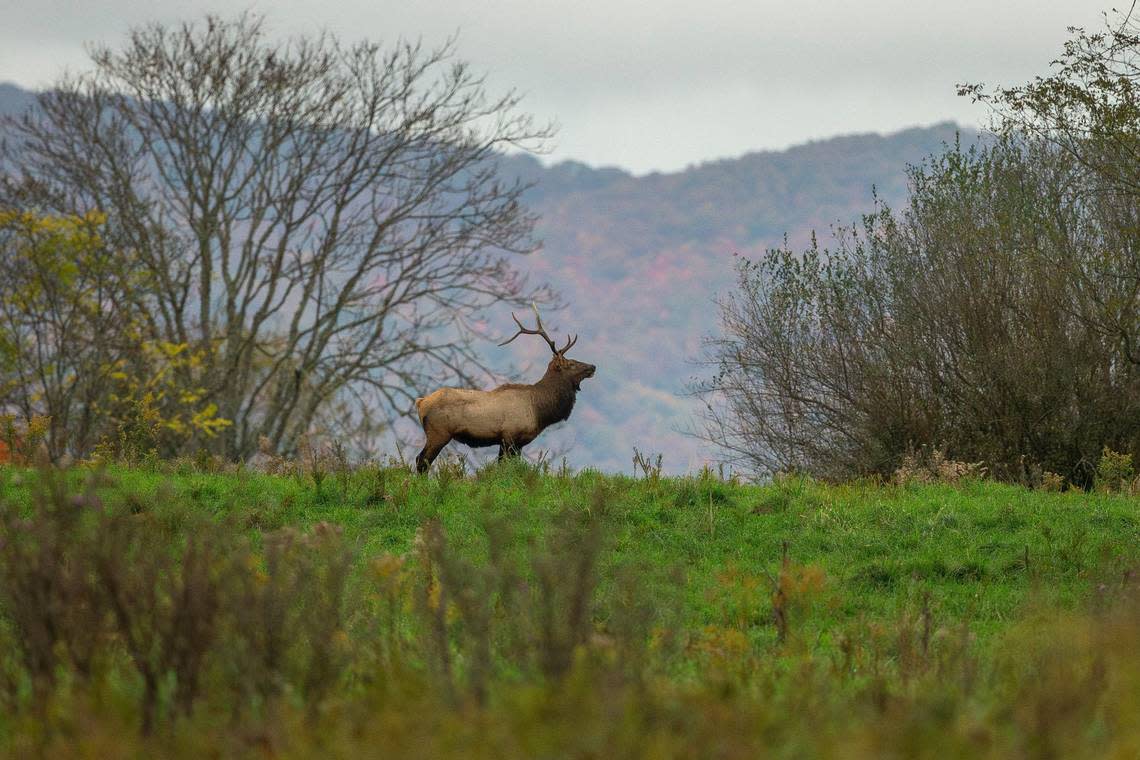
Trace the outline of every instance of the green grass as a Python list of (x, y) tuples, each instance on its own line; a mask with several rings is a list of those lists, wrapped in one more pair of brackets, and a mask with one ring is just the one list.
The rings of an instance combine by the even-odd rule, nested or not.
[[(762, 486), (723, 482), (710, 473), (698, 477), (637, 479), (589, 472), (558, 475), (516, 462), (464, 476), (452, 467), (426, 478), (392, 467), (313, 475), (211, 474), (183, 465), (67, 472), (72, 493), (93, 482), (102, 514), (131, 516), (174, 538), (210, 530), (253, 547), (249, 568), (266, 563), (268, 538), (291, 530), (310, 537), (335, 525), (354, 568), (343, 602), (350, 653), (333, 678), (339, 698), (320, 726), (290, 722), (288, 710), (312, 707), (310, 676), (294, 675), (282, 715), (220, 695), (243, 677), (226, 664), (224, 645), (206, 659), (207, 685), (194, 713), (129, 751), (164, 754), (249, 750), (218, 715), (232, 709), (268, 732), (276, 751), (303, 755), (328, 743), (351, 755), (362, 732), (399, 754), (401, 742), (430, 733), (434, 753), (484, 756), (589, 754), (589, 741), (612, 742), (646, 756), (704, 756), (677, 748), (720, 745), (719, 729), (739, 738), (723, 754), (750, 757), (760, 745), (777, 755), (832, 754), (853, 741), (851, 755), (1045, 755), (1061, 749), (1091, 756), (1132, 746), (1140, 737), (1114, 729), (1108, 694), (1140, 684), (1133, 642), (1094, 613), (1099, 598), (1114, 598), (1140, 563), (1140, 498), (1102, 493), (1044, 493), (988, 481), (943, 485), (824, 484), (790, 477)], [(531, 658), (544, 655), (542, 605), (554, 603), (554, 620), (574, 603), (574, 574), (591, 574), (588, 629), (568, 676), (542, 676)], [(94, 691), (119, 696), (79, 711), (114, 736), (137, 721), (139, 685), (110, 635), (113, 684)], [(384, 557), (401, 558), (402, 589), (388, 600), (400, 657), (377, 666), (383, 636), (369, 627), (383, 604), (370, 588), (385, 584)], [(0, 467), (0, 501), (19, 514), (35, 516), (40, 473)], [(1040, 753), (1032, 740), (1070, 682), (1090, 734), (1073, 733), (1060, 718)], [(91, 747), (50, 732), (0, 720), (0, 734), (22, 750), (53, 735), (62, 755)], [(481, 641), (492, 655), (489, 703), (473, 708), (463, 684), (476, 681)], [(578, 562), (583, 525), (601, 540), (596, 566), (582, 571)], [(13, 716), (32, 709), (19, 666), (10, 665)], [(1089, 687), (1099, 658), (1119, 664), (1104, 685)], [(530, 606), (508, 607), (506, 588), (525, 583)], [(323, 633), (305, 628), (302, 614), (296, 636), (339, 641), (337, 623)], [(436, 615), (428, 602), (441, 583), (451, 601)], [(437, 555), (425, 548), (437, 534), (447, 542)], [(314, 565), (312, 583), (325, 582), (323, 559)], [(360, 673), (379, 667), (382, 689)], [(689, 713), (705, 715), (708, 725), (690, 722)], [(1078, 674), (1056, 675), (1061, 662)], [(438, 629), (444, 649), (430, 644)], [(1037, 705), (1022, 717), (1018, 704)]]
[[(1000, 630), (1029, 602), (1073, 608), (1106, 573), (1118, 572), (1140, 561), (1140, 498), (1085, 492), (1044, 493), (992, 482), (971, 482), (964, 485), (827, 485), (793, 478), (762, 486), (723, 482), (714, 477), (666, 478), (656, 481), (586, 472), (567, 477), (540, 474), (525, 465), (508, 465), (465, 477), (417, 477), (398, 469), (361, 469), (342, 479), (329, 474), (318, 488), (311, 477), (110, 469), (99, 492), (109, 504), (137, 502), (164, 514), (197, 511), (237, 523), (252, 533), (286, 527), (308, 528), (321, 521), (339, 525), (364, 557), (410, 551), (418, 527), (438, 517), (453, 548), (475, 561), (485, 554), (485, 527), (489, 519), (508, 519), (518, 544), (543, 535), (560, 509), (583, 511), (602, 522), (606, 547), (602, 591), (618, 567), (639, 567), (652, 592), (673, 595), (680, 571), (685, 626), (720, 624), (727, 574), (766, 582), (778, 573), (785, 545), (793, 563), (823, 568), (829, 589), (842, 595), (840, 604), (820, 609), (809, 623), (820, 631), (852, 619), (891, 620), (928, 592), (946, 619), (967, 621), (983, 637)], [(8, 496), (26, 504), (32, 475), (9, 472), (2, 478)], [(765, 593), (759, 595), (753, 629), (757, 640), (772, 639)], [(70, 475), (78, 481), (89, 476), (77, 470)]]

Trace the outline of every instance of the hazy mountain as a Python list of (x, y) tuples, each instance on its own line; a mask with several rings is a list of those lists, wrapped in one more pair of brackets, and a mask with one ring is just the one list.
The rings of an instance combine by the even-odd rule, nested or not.
[(0, 115), (18, 115), (34, 102), (34, 94), (9, 83), (0, 82)]
[[(703, 371), (692, 362), (700, 356), (702, 338), (718, 329), (715, 298), (734, 287), (733, 255), (758, 256), (787, 237), (794, 247), (805, 245), (814, 229), (824, 241), (832, 224), (849, 224), (873, 207), (872, 187), (888, 205), (901, 205), (906, 195), (905, 168), (956, 140), (956, 125), (945, 123), (886, 135), (854, 135), (813, 142), (781, 151), (761, 152), (696, 165), (680, 172), (635, 176), (617, 167), (594, 168), (572, 160), (548, 166), (528, 154), (503, 157), (503, 172), (535, 183), (527, 202), (541, 217), (538, 227), (544, 250), (521, 263), (533, 279), (552, 282), (562, 293), (568, 309), (547, 315), (547, 327), (581, 335), (572, 355), (599, 365), (598, 376), (586, 382), (571, 421), (539, 438), (538, 445), (566, 451), (571, 464), (629, 471), (633, 448), (664, 455), (665, 469), (675, 472), (695, 468), (710, 455), (699, 442), (681, 432), (692, 427), (697, 401), (683, 396), (688, 380)], [(506, 350), (487, 345), (488, 358), (533, 362), (517, 379), (536, 380), (546, 360), (540, 341), (517, 341)], [(21, 112), (32, 101), (31, 93), (0, 83), (0, 114)], [(489, 324), (510, 336), (514, 327), (505, 308), (488, 315)]]
[[(806, 245), (814, 229), (825, 244), (831, 225), (851, 223), (873, 208), (873, 190), (889, 205), (898, 206), (906, 199), (906, 165), (916, 163), (955, 140), (958, 128), (950, 122), (886, 135), (855, 135), (808, 143), (783, 151), (758, 153), (706, 163), (675, 173), (635, 176), (614, 167), (594, 169), (573, 161), (546, 167), (528, 155), (508, 158), (510, 170), (537, 183), (528, 200), (541, 217), (539, 229), (545, 248), (526, 263), (533, 276), (554, 283), (562, 292), (570, 308), (547, 321), (582, 336), (572, 354), (599, 365), (598, 375), (585, 384), (575, 416), (544, 444), (569, 448), (571, 462), (629, 471), (633, 447), (664, 455), (665, 469), (676, 472), (697, 468), (709, 454), (698, 441), (681, 433), (691, 427), (698, 402), (684, 395), (686, 383), (703, 370), (692, 362), (701, 355), (701, 340), (719, 327), (715, 298), (735, 286), (734, 254), (756, 257), (787, 238), (794, 247)], [(503, 315), (504, 330), (510, 327), (509, 317)]]

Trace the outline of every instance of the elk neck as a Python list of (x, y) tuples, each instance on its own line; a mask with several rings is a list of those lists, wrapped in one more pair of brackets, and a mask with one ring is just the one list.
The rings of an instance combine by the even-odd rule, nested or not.
[(533, 385), (535, 405), (539, 423), (544, 427), (567, 419), (570, 415), (576, 399), (576, 390), (571, 379), (567, 375), (549, 370), (538, 382)]

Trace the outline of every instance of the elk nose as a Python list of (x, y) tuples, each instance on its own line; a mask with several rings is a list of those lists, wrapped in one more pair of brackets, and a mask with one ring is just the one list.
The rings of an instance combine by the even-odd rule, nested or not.
[(587, 365), (588, 371), (588, 375), (586, 376), (590, 377), (594, 376), (596, 370), (596, 366), (594, 365)]

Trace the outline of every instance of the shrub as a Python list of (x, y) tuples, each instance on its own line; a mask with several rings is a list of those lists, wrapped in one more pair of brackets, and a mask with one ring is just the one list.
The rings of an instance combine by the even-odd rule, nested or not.
[[(1033, 482), (1027, 463), (1060, 474), (1078, 485), (1091, 486), (1091, 467), (1104, 440), (1118, 441), (1129, 452), (1140, 450), (1140, 372), (1124, 341), (1104, 334), (1108, 320), (1135, 321), (1140, 299), (1121, 291), (1127, 260), (1102, 261), (1105, 251), (1122, 251), (1111, 221), (1117, 215), (1111, 196), (1095, 193), (1096, 183), (1074, 189), (1072, 158), (1050, 145), (1009, 136), (983, 147), (954, 147), (910, 171), (911, 199), (900, 213), (880, 206), (859, 228), (837, 230), (832, 248), (813, 243), (806, 251), (773, 250), (760, 260), (740, 262), (738, 291), (721, 302), (722, 335), (706, 344), (715, 375), (699, 387), (710, 399), (704, 434), (731, 460), (757, 476), (787, 469), (835, 479), (867, 474), (891, 475), (911, 450), (938, 447), (955, 460), (987, 463), (991, 476), (1019, 482)], [(1105, 303), (1121, 313), (1107, 316)]]
[(1106, 446), (1103, 449), (1097, 465), (1095, 483), (1097, 488), (1106, 491), (1121, 491), (1130, 488), (1133, 482), (1135, 475), (1131, 454), (1118, 453)]
[(194, 524), (177, 542), (170, 542), (167, 530), (148, 514), (111, 516), (101, 522), (93, 552), (95, 574), (105, 607), (111, 612), (113, 630), (143, 682), (140, 711), (142, 733), (150, 733), (159, 717), (165, 680), (173, 679), (173, 692), (167, 699), (168, 708), (189, 715), (199, 692), (202, 673), (214, 643), (221, 599), (219, 568), (225, 545), (205, 524)]
[(958, 143), (910, 170), (910, 198), (898, 212), (879, 206), (858, 225), (837, 230), (833, 246), (823, 248), (814, 240), (806, 252), (779, 249), (740, 265), (738, 291), (721, 304), (723, 334), (709, 343), (709, 358), (717, 374), (701, 387), (711, 396), (706, 436), (723, 447), (724, 455), (760, 474), (792, 468), (834, 477), (895, 471), (910, 447), (940, 445), (958, 459), (987, 462), (994, 477), (1035, 485), (1045, 469), (1080, 487), (1090, 487), (1102, 442), (1111, 441), (1126, 454), (1140, 455), (1140, 272), (1135, 254), (1137, 201), (1140, 189), (1135, 149), (1140, 136), (1140, 25), (1132, 14), (1120, 14), (1097, 32), (1076, 28), (1045, 76), (990, 92), (978, 84), (961, 85), (959, 92), (994, 106), (994, 136), (965, 151)]
[(1043, 471), (1039, 487), (1042, 490), (1048, 492), (1058, 492), (1064, 489), (1065, 481), (1063, 476), (1050, 471)]
[(935, 483), (956, 484), (963, 480), (977, 480), (985, 477), (987, 469), (981, 462), (967, 463), (948, 458), (942, 450), (936, 447), (923, 449), (905, 454), (900, 465), (893, 474), (893, 481), (898, 484), (922, 484)]
[(61, 669), (84, 681), (93, 675), (100, 655), (100, 632), (105, 630), (106, 606), (95, 579), (96, 546), (103, 506), (91, 484), (80, 494), (70, 494), (62, 480), (44, 469), (33, 494), (35, 509), (32, 515), (24, 518), (11, 504), (0, 504), (0, 605), (13, 634), (24, 672), (30, 680), (35, 701), (41, 706), (54, 689)]

